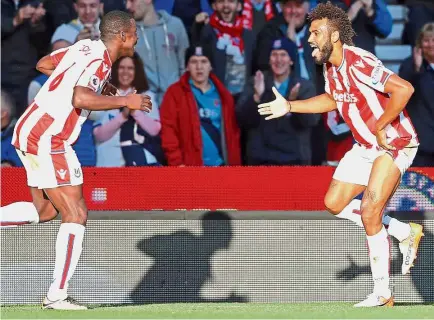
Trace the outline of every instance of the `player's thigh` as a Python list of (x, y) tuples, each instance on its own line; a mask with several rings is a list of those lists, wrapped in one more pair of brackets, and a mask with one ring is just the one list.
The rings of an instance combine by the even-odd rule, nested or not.
[(367, 188), (362, 200), (362, 215), (380, 215), (387, 203), (390, 199), (398, 186), (401, 178), (401, 172), (394, 160), (389, 154), (383, 154), (374, 160)]
[(364, 191), (366, 187), (362, 185), (355, 184), (332, 179), (328, 190), (325, 197), (324, 202), (327, 210), (333, 214), (338, 214), (358, 195)]
[(62, 223), (77, 223), (85, 225), (87, 220), (87, 209), (84, 198), (83, 199), (82, 185), (70, 185), (51, 188), (44, 189), (44, 190), (52, 203), (60, 213), (62, 218)]
[(83, 178), (81, 166), (74, 151), (70, 147), (65, 153), (45, 155), (43, 163), (43, 170), (46, 174), (48, 178), (44, 183), (39, 186), (43, 188), (50, 200), (62, 216), (62, 222), (69, 222), (85, 224), (87, 219), (87, 208), (83, 196), (82, 188)]

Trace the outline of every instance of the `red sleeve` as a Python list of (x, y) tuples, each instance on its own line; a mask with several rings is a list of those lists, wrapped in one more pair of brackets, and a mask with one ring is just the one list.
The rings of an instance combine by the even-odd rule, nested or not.
[(68, 51), (69, 49), (69, 47), (65, 47), (67, 48), (62, 48), (55, 51), (50, 54), (51, 60), (54, 65), (54, 66), (58, 67), (57, 66), (63, 58)]
[(179, 137), (178, 134), (180, 130), (178, 123), (178, 119), (177, 102), (175, 98), (177, 96), (174, 87), (169, 88), (164, 96), (162, 103), (160, 107), (160, 118), (162, 127), (161, 130), (162, 147), (163, 149), (169, 166), (178, 166), (184, 164), (182, 153), (180, 147)]

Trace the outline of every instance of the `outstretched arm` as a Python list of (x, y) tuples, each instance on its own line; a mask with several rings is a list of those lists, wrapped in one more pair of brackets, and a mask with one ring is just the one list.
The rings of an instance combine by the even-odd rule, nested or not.
[(290, 112), (301, 113), (323, 113), (331, 111), (336, 109), (337, 107), (335, 100), (331, 98), (329, 94), (325, 93), (305, 100), (298, 100), (289, 102), (291, 107)]
[(268, 120), (284, 116), (285, 115), (290, 112), (301, 113), (322, 113), (334, 110), (337, 108), (336, 102), (331, 98), (329, 94), (325, 93), (321, 95), (308, 99), (304, 100), (298, 100), (289, 102), (279, 93), (274, 86), (272, 89), (276, 97), (274, 101), (269, 102), (258, 105), (258, 111), (261, 115), (268, 116), (264, 119)]

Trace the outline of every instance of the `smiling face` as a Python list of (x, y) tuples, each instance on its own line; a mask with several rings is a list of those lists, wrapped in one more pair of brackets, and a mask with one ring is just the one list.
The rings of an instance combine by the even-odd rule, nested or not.
[(422, 38), (420, 42), (420, 46), (422, 50), (422, 54), (425, 59), (431, 62), (434, 62), (434, 32), (426, 32)]
[(96, 23), (101, 12), (103, 7), (103, 4), (99, 1), (101, 0), (77, 0), (75, 4), (74, 2), (74, 7), (80, 20), (83, 24), (92, 24)]
[(270, 57), (270, 65), (274, 76), (280, 76), (289, 75), (291, 66), (293, 62), (288, 54), (285, 50), (278, 49), (272, 51)]
[(241, 4), (239, 0), (215, 0), (212, 5), (213, 10), (216, 12), (220, 19), (227, 23), (233, 23), (236, 17), (238, 12), (241, 8)]
[(314, 20), (311, 24), (309, 31), (310, 31), (310, 35), (308, 41), (313, 50), (312, 52), (312, 56), (315, 62), (320, 65), (325, 63), (329, 60), (331, 55), (333, 51), (333, 45), (331, 37), (331, 31), (327, 23), (327, 19), (322, 19), (320, 20)]
[(120, 61), (118, 69), (118, 75), (119, 87), (125, 90), (131, 87), (134, 80), (135, 74), (135, 67), (133, 59), (129, 57), (125, 57)]
[(285, 20), (288, 24), (289, 24), (291, 20), (293, 20), (296, 28), (301, 28), (304, 24), (306, 20), (306, 16), (308, 11), (309, 11), (309, 3), (306, 1), (295, 0), (291, 0), (286, 2), (282, 4), (282, 13)]

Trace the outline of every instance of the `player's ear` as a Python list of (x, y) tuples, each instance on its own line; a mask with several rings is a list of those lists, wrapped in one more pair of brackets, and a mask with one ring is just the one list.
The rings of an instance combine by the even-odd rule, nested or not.
[(336, 30), (332, 32), (331, 36), (331, 40), (334, 44), (335, 43), (339, 40), (340, 36), (339, 31)]
[(124, 31), (120, 31), (122, 32), (119, 34), (121, 34), (121, 38), (122, 42), (125, 42), (126, 40), (126, 35)]

